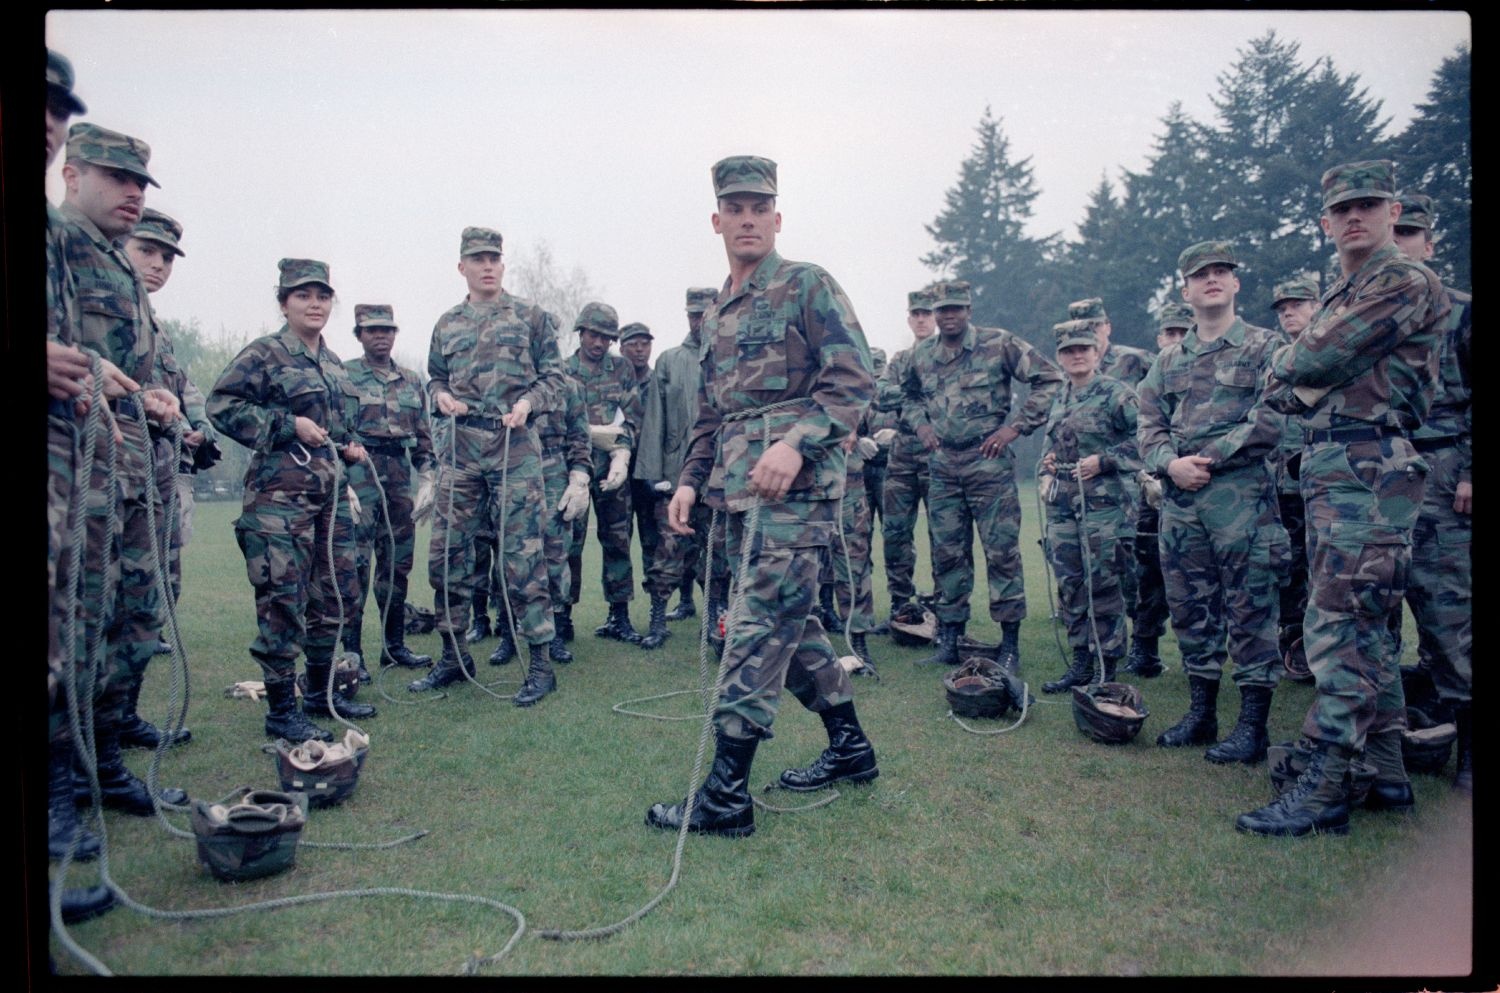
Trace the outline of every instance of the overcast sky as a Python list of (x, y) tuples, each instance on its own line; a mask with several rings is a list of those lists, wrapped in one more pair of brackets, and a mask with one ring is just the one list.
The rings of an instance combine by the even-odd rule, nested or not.
[[(580, 266), (622, 319), (650, 324), (660, 351), (684, 336), (683, 295), (687, 285), (721, 285), (727, 271), (722, 241), (711, 232), (710, 164), (727, 154), (760, 154), (780, 163), (781, 254), (827, 267), (849, 294), (871, 343), (892, 351), (908, 344), (904, 295), (934, 276), (918, 260), (934, 247), (924, 228), (940, 211), (987, 104), (1002, 121), (1015, 157), (1031, 156), (1040, 195), (1032, 233), (1072, 235), (1099, 178), (1142, 168), (1172, 100), (1200, 121), (1213, 119), (1210, 96), (1240, 49), (1269, 29), (1301, 44), (1304, 63), (1327, 54), (1341, 73), (1357, 72), (1397, 131), (1412, 117), (1442, 59), (1471, 37), (1468, 15), (1448, 12), (1120, 12), (994, 8), (979, 10), (482, 11), (246, 12), (53, 11), (47, 18), (47, 43), (72, 59), (89, 121), (145, 139), (152, 147), (150, 204), (183, 222), (185, 257), (155, 303), (161, 317), (199, 320), (207, 331), (254, 332), (281, 324), (272, 290), (283, 255), (326, 260), (340, 300), (326, 337), (346, 359), (360, 353), (350, 329), (355, 302), (391, 302), (402, 330), (395, 351), (406, 364), (424, 366), (431, 326), (466, 290), (455, 268), (460, 230), (471, 223), (501, 229), (509, 256), (545, 240), (564, 267)], [(60, 157), (46, 184), (53, 202), (61, 199)]]

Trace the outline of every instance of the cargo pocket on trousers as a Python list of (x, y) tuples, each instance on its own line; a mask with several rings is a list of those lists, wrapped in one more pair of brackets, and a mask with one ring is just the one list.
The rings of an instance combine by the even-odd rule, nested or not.
[(1387, 616), (1400, 609), (1405, 589), (1410, 559), (1409, 534), (1403, 529), (1389, 525), (1344, 521), (1330, 524), (1326, 537), (1320, 537), (1310, 567), (1313, 589), (1312, 600), (1319, 608), (1340, 613)]

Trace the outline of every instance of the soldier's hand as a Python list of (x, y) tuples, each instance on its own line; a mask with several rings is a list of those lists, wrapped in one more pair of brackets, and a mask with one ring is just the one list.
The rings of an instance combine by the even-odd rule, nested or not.
[(521, 397), (512, 407), (510, 411), (501, 418), (503, 424), (507, 427), (513, 429), (523, 428), (531, 411), (531, 404), (529, 400)]
[(101, 365), (104, 378), (103, 392), (107, 399), (117, 399), (136, 392), (142, 389), (140, 385), (107, 359), (101, 359)]
[(667, 480), (660, 480), (651, 485), (652, 490), (663, 497), (669, 497), (673, 492), (673, 486), (671, 482)]
[(1094, 478), (1101, 474), (1101, 458), (1096, 454), (1083, 459), (1077, 463), (1074, 474), (1076, 479), (1082, 481)]
[(367, 454), (361, 443), (356, 442), (352, 442), (343, 449), (342, 456), (345, 462), (351, 464), (367, 460)]
[(568, 477), (568, 482), (563, 495), (555, 509), (561, 511), (564, 521), (572, 521), (587, 509), (589, 501), (589, 474), (580, 470), (570, 470)]
[(749, 473), (749, 487), (752, 493), (770, 501), (778, 501), (784, 498), (803, 465), (803, 456), (793, 447), (781, 440), (771, 445), (761, 456)]
[(48, 340), (47, 345), (47, 382), (49, 395), (60, 400), (84, 396), (87, 388), (92, 385), (90, 361), (79, 349)]
[(980, 450), (982, 456), (988, 458), (998, 457), (1007, 445), (1019, 436), (1019, 431), (1009, 425), (1003, 425), (982, 442)]
[(856, 447), (861, 455), (867, 459), (873, 459), (879, 454), (880, 448), (879, 444), (871, 437), (860, 437), (856, 443)]
[(142, 403), (148, 418), (164, 426), (171, 424), (181, 416), (181, 409), (177, 398), (168, 390), (156, 388), (145, 390), (141, 394)]
[(467, 403), (457, 400), (449, 392), (441, 391), (436, 394), (434, 398), (438, 411), (445, 416), (459, 416), (467, 414), (469, 410)]
[(691, 510), (696, 501), (696, 494), (691, 486), (679, 486), (668, 505), (668, 522), (673, 532), (682, 535), (690, 535), (694, 533), (690, 520)]
[(916, 430), (917, 435), (925, 450), (929, 452), (935, 451), (939, 446), (939, 441), (934, 429), (928, 424), (924, 424), (919, 426)]
[(295, 417), (294, 425), (296, 437), (306, 446), (313, 447), (319, 447), (325, 444), (328, 436), (326, 431), (309, 418), (300, 415)]
[(1208, 467), (1213, 461), (1207, 457), (1194, 455), (1176, 458), (1169, 463), (1168, 474), (1179, 489), (1191, 492), (1201, 489), (1211, 481), (1211, 475)]
[(1472, 482), (1461, 482), (1457, 484), (1453, 506), (1454, 512), (1472, 515)]
[(184, 432), (183, 441), (189, 446), (195, 448), (203, 443), (206, 436), (204, 432), (200, 430), (195, 429)]
[(625, 484), (631, 452), (628, 448), (616, 448), (610, 452), (610, 464), (604, 480), (600, 484), (601, 491), (608, 492), (614, 490)]
[(877, 444), (883, 447), (891, 446), (897, 431), (893, 428), (884, 428), (875, 432), (872, 437)]
[(1055, 474), (1056, 470), (1056, 459), (1055, 452), (1049, 451), (1043, 455), (1040, 465), (1042, 471), (1049, 474)]
[(589, 424), (588, 429), (592, 446), (600, 451), (609, 452), (614, 450), (619, 444), (619, 437), (624, 429), (623, 425), (599, 425)]

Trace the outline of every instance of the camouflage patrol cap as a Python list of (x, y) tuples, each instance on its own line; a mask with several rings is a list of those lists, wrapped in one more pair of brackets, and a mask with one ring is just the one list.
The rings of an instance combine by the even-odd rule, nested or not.
[(474, 226), (470, 226), (463, 229), (461, 236), (460, 257), (465, 257), (469, 255), (490, 252), (501, 254), (503, 241), (501, 233), (494, 229)]
[(318, 283), (332, 289), (328, 265), (322, 261), (307, 259), (283, 258), (277, 263), (281, 275), (277, 286), (281, 289), (292, 289), (307, 284)]
[(619, 329), (619, 339), (621, 343), (640, 337), (655, 340), (648, 326), (639, 322), (632, 322)]
[(1403, 193), (1399, 198), (1401, 213), (1396, 223), (1396, 227), (1432, 230), (1434, 226), (1435, 206), (1432, 197), (1419, 193)]
[(919, 290), (908, 292), (908, 312), (921, 311), (930, 311), (935, 309), (938, 295), (935, 287), (930, 286)]
[(1273, 291), (1272, 309), (1276, 308), (1282, 302), (1288, 300), (1319, 300), (1321, 295), (1317, 278), (1309, 274), (1303, 274), (1292, 279), (1276, 284)]
[(386, 328), (396, 331), (400, 330), (394, 319), (393, 305), (384, 304), (356, 304), (354, 308), (355, 321), (354, 332), (357, 338), (362, 329), (369, 328)]
[(1169, 302), (1161, 307), (1158, 316), (1158, 331), (1177, 328), (1185, 330), (1191, 327), (1195, 320), (1194, 314), (1191, 307), (1185, 303)]
[(104, 167), (124, 170), (159, 188), (160, 184), (150, 175), (146, 168), (150, 157), (150, 148), (146, 143), (130, 136), (103, 128), (89, 122), (79, 122), (69, 128), (65, 157), (67, 161), (77, 160)]
[(1389, 160), (1367, 160), (1333, 166), (1323, 174), (1321, 182), (1324, 209), (1349, 200), (1368, 198), (1395, 199), (1394, 163)]
[(769, 159), (756, 156), (730, 156), (714, 164), (711, 171), (716, 199), (738, 193), (750, 193), (777, 196), (777, 164)]
[(573, 331), (590, 330), (611, 338), (619, 338), (619, 326), (617, 312), (612, 306), (599, 302), (590, 302), (583, 306), (573, 324)]
[(1054, 324), (1053, 329), (1056, 336), (1056, 347), (1058, 351), (1070, 346), (1083, 345), (1098, 347), (1098, 341), (1092, 329), (1094, 321), (1090, 319), (1075, 319)]
[(935, 293), (934, 309), (943, 307), (954, 306), (972, 307), (972, 299), (970, 282), (962, 280), (952, 280), (935, 284), (933, 288)]
[(145, 208), (141, 217), (130, 237), (154, 241), (167, 247), (176, 255), (185, 257), (185, 253), (180, 249), (179, 240), (183, 234), (183, 229), (181, 224), (161, 211), (150, 208)]
[(717, 295), (717, 289), (712, 287), (689, 287), (686, 292), (686, 310), (687, 314), (703, 313), (712, 305)]
[(1073, 302), (1068, 305), (1068, 315), (1071, 320), (1085, 320), (1091, 323), (1103, 323), (1109, 320), (1105, 310), (1102, 298), (1094, 297)]
[(49, 88), (58, 92), (74, 114), (81, 114), (86, 112), (85, 104), (72, 92), (76, 77), (69, 59), (48, 47), (47, 52), (46, 83)]
[(1190, 276), (1209, 265), (1220, 264), (1235, 268), (1239, 266), (1231, 244), (1226, 241), (1206, 241), (1193, 244), (1183, 250), (1178, 259), (1178, 268), (1184, 277)]

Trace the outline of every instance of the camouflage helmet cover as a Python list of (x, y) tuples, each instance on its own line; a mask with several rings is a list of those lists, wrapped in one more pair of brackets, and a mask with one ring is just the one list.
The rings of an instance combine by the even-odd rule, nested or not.
[(1333, 206), (1351, 200), (1368, 198), (1395, 199), (1395, 164), (1389, 160), (1367, 160), (1337, 165), (1324, 172), (1321, 182), (1323, 206), (1325, 210)]
[(183, 234), (183, 228), (181, 224), (161, 211), (147, 207), (143, 212), (141, 219), (131, 233), (131, 237), (154, 241), (170, 249), (175, 255), (186, 257), (179, 244)]
[(1072, 708), (1076, 726), (1087, 737), (1104, 744), (1124, 744), (1135, 738), (1149, 713), (1144, 703), (1140, 689), (1132, 684), (1116, 682), (1105, 682), (1081, 687), (1072, 687)]
[(146, 169), (150, 158), (150, 147), (144, 141), (88, 122), (79, 122), (69, 128), (65, 157), (67, 161), (81, 161), (106, 168), (121, 169), (134, 175), (152, 186), (161, 187)]
[(589, 302), (583, 306), (573, 324), (573, 331), (590, 330), (610, 338), (619, 338), (619, 325), (617, 311), (611, 306), (601, 302)]

